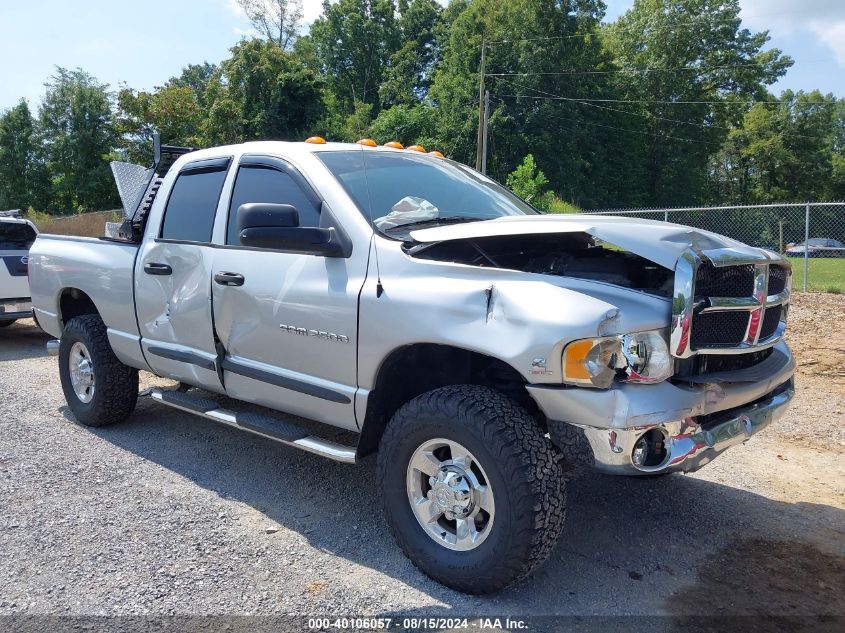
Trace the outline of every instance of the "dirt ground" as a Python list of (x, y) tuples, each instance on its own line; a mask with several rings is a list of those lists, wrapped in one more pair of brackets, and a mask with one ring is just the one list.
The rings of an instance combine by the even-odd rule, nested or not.
[(797, 396), (783, 419), (694, 474), (651, 479), (614, 478), (579, 472), (569, 482), (567, 522), (560, 543), (548, 561), (529, 578), (494, 596), (477, 598), (450, 591), (420, 574), (394, 545), (381, 518), (373, 459), (350, 467), (280, 446), (144, 400), (126, 424), (92, 430), (76, 424), (63, 401), (54, 358), (44, 356), (46, 337), (27, 321), (0, 331), (0, 617), (26, 614), (104, 616), (337, 614), (346, 615), (486, 616), (491, 614), (547, 618), (531, 630), (571, 630), (595, 617), (636, 616), (658, 620), (601, 620), (603, 630), (690, 630), (688, 617), (742, 616), (740, 630), (756, 630), (762, 616), (784, 618), (780, 630), (841, 630), (845, 617), (845, 344), (845, 295), (797, 295), (790, 309), (788, 339), (798, 361)]

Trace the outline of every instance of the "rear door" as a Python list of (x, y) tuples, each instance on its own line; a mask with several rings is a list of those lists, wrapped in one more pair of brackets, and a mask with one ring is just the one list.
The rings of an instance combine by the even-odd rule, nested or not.
[(135, 269), (137, 317), (146, 360), (155, 373), (219, 392), (223, 391), (215, 365), (216, 354), (211, 307), (211, 270), (214, 258), (211, 236), (222, 190), (231, 158), (223, 157), (196, 161), (187, 164), (181, 169), (169, 194), (158, 233), (145, 236)]
[(239, 164), (229, 206), (225, 243), (215, 249), (212, 290), (216, 330), (226, 354), (223, 365), (226, 391), (230, 396), (356, 430), (353, 401), (356, 389), (357, 307), (367, 268), (367, 248), (354, 248), (350, 258), (291, 253), (241, 246), (236, 224), (237, 207), (247, 203), (291, 204), (299, 210), (300, 226), (331, 226), (334, 221), (317, 192), (296, 168), (281, 159), (263, 156), (244, 156)]
[[(27, 275), (28, 259), (28, 251), (36, 237), (36, 232), (27, 222), (16, 220), (5, 220), (0, 222), (0, 299), (4, 300), (13, 299), (24, 299), (29, 302), (30, 294)], [(8, 312), (15, 312), (11, 308)]]

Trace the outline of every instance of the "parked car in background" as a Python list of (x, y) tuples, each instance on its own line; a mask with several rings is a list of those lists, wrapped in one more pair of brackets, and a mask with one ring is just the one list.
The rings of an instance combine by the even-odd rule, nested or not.
[(7, 327), (18, 319), (32, 317), (32, 310), (27, 272), (29, 250), (39, 233), (33, 223), (20, 217), (18, 212), (0, 212), (0, 263), (0, 327)]
[(813, 238), (804, 243), (804, 242), (790, 246), (786, 251), (786, 255), (794, 257), (803, 257), (806, 250), (809, 257), (845, 257), (845, 244), (837, 240), (826, 238)]

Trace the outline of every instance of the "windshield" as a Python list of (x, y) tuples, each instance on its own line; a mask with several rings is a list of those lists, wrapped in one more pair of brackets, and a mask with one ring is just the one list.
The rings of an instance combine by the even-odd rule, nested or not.
[(8, 222), (0, 222), (0, 248), (7, 249), (29, 249), (36, 237), (36, 233), (28, 224)]
[(445, 159), (409, 153), (351, 150), (317, 153), (318, 157), (341, 183), (360, 209), (381, 232), (394, 237), (405, 236), (412, 229), (441, 224), (485, 220), (514, 215), (535, 215), (537, 211), (500, 185), (455, 162)]

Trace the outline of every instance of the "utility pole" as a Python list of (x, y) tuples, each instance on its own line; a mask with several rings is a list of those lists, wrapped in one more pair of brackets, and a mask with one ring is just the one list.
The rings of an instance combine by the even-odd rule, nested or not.
[(488, 133), (489, 111), (489, 101), (490, 95), (489, 91), (485, 91), (484, 99), (482, 144), (481, 165), (481, 173), (487, 175), (487, 161)]
[(482, 39), (480, 68), (479, 77), (479, 116), (477, 136), (476, 170), (482, 171), (482, 147), (484, 143), (485, 105), (485, 46), (484, 39)]

